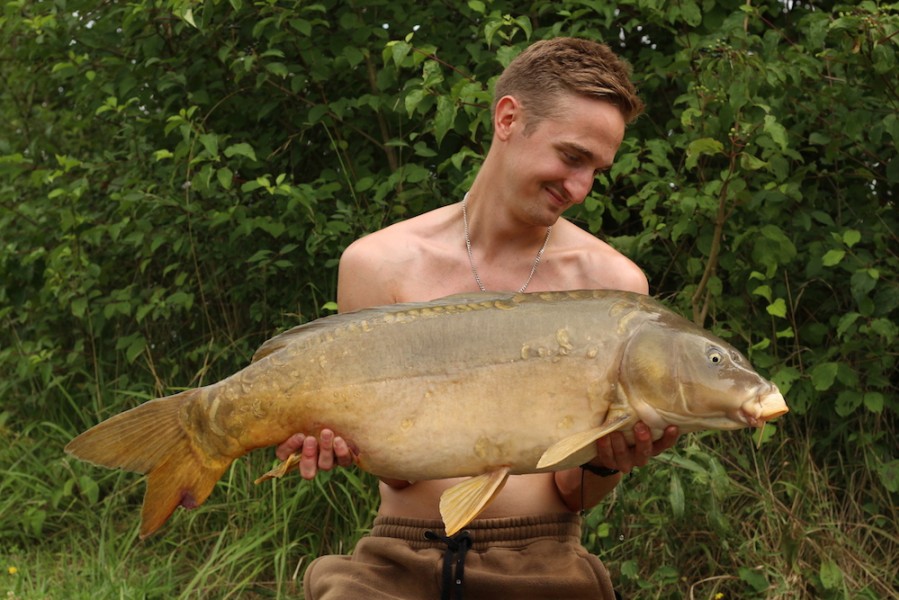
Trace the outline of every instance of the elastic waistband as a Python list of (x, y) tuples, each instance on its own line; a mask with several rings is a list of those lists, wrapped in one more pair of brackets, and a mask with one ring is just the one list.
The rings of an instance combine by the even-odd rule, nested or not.
[[(502, 518), (479, 519), (472, 522), (464, 528), (471, 536), (474, 550), (484, 550), (487, 546), (498, 547), (515, 547), (538, 538), (551, 538), (561, 542), (580, 543), (581, 533), (581, 517), (573, 512), (548, 515)], [(444, 523), (440, 520), (426, 520), (397, 517), (377, 516), (374, 521), (370, 536), (395, 538), (405, 540), (412, 548), (421, 549), (433, 547), (442, 548), (443, 544), (426, 539), (425, 532), (432, 531), (445, 536)]]

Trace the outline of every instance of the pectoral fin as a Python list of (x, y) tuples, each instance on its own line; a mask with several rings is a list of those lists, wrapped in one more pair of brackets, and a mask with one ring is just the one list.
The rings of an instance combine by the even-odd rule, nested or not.
[(474, 519), (483, 511), (501, 490), (507, 479), (510, 471), (510, 467), (503, 467), (466, 480), (448, 489), (441, 495), (439, 509), (444, 522), (447, 536), (452, 536)]
[(258, 484), (264, 481), (274, 478), (280, 478), (286, 474), (295, 466), (300, 463), (302, 456), (302, 452), (297, 452), (291, 454), (288, 458), (283, 461), (277, 466), (264, 474), (255, 480), (253, 484)]
[(620, 428), (631, 419), (631, 415), (625, 413), (603, 423), (598, 427), (574, 434), (559, 441), (548, 448), (541, 457), (537, 464), (538, 469), (552, 468), (600, 438)]

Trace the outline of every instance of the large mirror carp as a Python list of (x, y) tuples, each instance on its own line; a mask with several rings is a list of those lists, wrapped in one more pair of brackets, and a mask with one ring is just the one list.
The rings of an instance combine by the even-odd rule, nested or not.
[[(316, 436), (324, 427), (352, 442), (358, 467), (384, 478), (419, 480), (472, 476), (444, 493), (439, 506), (449, 536), (477, 517), (501, 488), (509, 475), (572, 468), (593, 458), (597, 439), (620, 428), (627, 436), (638, 419), (648, 424), (657, 439), (669, 423), (682, 430), (754, 428), (789, 411), (777, 387), (756, 373), (738, 350), (646, 296), (625, 292), (586, 290), (548, 293), (485, 293), (451, 297), (429, 302), (391, 305), (325, 317), (287, 331), (264, 343), (248, 367), (217, 383), (150, 401), (108, 419), (78, 436), (65, 447), (68, 453), (94, 464), (148, 474), (140, 536), (156, 531), (179, 505), (190, 509), (203, 503), (232, 461), (253, 449), (276, 445), (297, 431)], [(266, 476), (278, 476), (288, 469), (289, 461)]]

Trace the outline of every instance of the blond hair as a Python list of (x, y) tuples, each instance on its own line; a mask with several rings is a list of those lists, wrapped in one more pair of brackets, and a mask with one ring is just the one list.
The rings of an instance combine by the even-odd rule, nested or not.
[(608, 101), (620, 110), (626, 123), (632, 122), (644, 109), (644, 104), (637, 95), (635, 87), (630, 79), (631, 71), (630, 65), (614, 53), (607, 45), (580, 38), (562, 37), (536, 42), (527, 48), (508, 65), (495, 84), (493, 108), (494, 113), (498, 101), (505, 96), (513, 96), (521, 103), (528, 118), (528, 129), (541, 120), (556, 116), (556, 101), (560, 94), (571, 93), (584, 97)]

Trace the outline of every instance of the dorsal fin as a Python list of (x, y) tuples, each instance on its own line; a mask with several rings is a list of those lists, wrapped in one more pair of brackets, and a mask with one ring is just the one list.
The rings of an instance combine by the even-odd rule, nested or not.
[(412, 302), (378, 306), (345, 313), (329, 315), (301, 325), (296, 326), (273, 337), (262, 344), (253, 355), (252, 362), (260, 360), (307, 336), (315, 335), (326, 329), (334, 329), (346, 323), (368, 321), (372, 323), (387, 315), (436, 307), (442, 307), (502, 300), (507, 300), (514, 295), (507, 292), (469, 292), (449, 296), (426, 302)]

